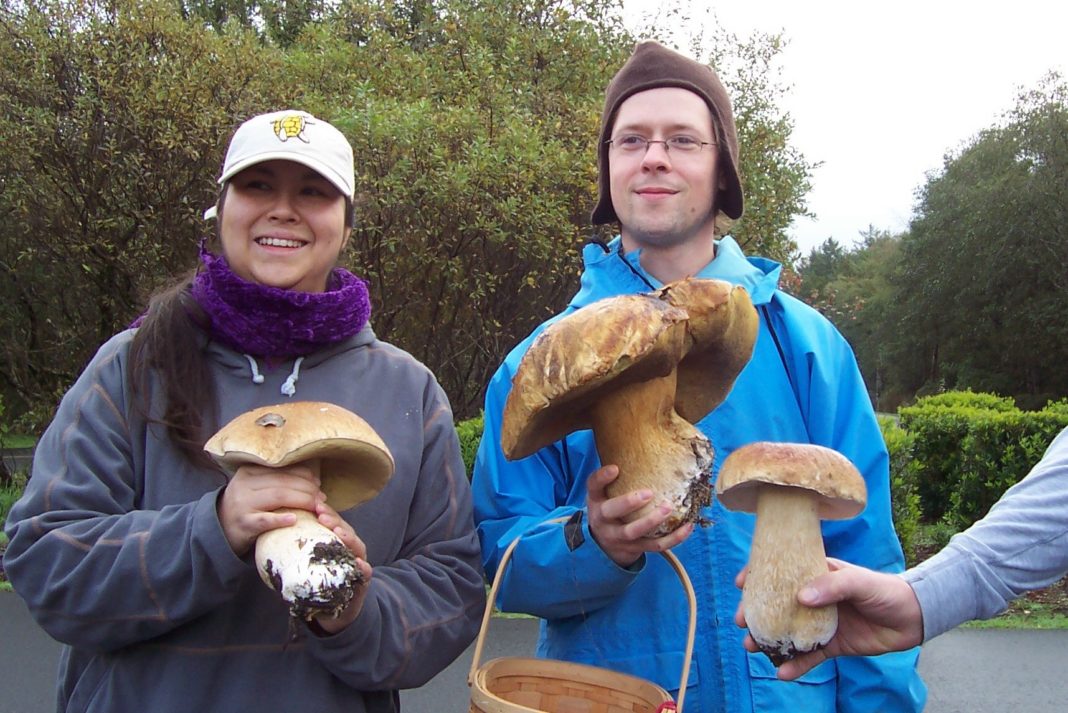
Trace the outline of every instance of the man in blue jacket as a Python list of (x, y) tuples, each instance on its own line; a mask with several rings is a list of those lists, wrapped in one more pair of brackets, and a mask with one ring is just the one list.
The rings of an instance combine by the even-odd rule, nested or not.
[[(582, 662), (655, 681), (678, 697), (688, 622), (686, 596), (665, 560), (645, 554), (671, 548), (685, 566), (698, 596), (698, 624), (685, 700), (686, 713), (793, 711), (901, 712), (922, 710), (927, 691), (916, 670), (918, 649), (872, 658), (837, 659), (824, 662), (793, 682), (779, 681), (768, 658), (746, 652), (733, 618), (740, 596), (733, 578), (747, 563), (754, 516), (727, 511), (716, 501), (702, 513), (711, 526), (687, 525), (659, 539), (645, 538), (671, 511), (666, 506), (628, 525), (624, 517), (646, 505), (652, 493), (641, 490), (609, 498), (604, 488), (618, 475), (616, 464), (600, 464), (591, 431), (576, 432), (524, 459), (508, 462), (500, 448), (501, 417), (519, 361), (544, 324), (510, 353), (488, 386), (484, 418), (485, 430), (473, 473), (475, 512), (487, 572), (494, 573), (507, 546), (519, 537), (497, 600), (504, 610), (527, 612), (543, 619), (536, 653), (545, 658)], [(600, 195), (592, 221), (620, 224), (620, 234), (606, 246), (587, 245), (580, 289), (563, 315), (601, 298), (648, 291), (687, 276), (725, 280), (745, 287), (758, 311), (760, 326), (753, 354), (725, 402), (697, 424), (715, 447), (713, 476), (733, 449), (754, 441), (810, 442), (839, 450), (858, 466), (868, 484), (868, 506), (856, 519), (823, 524), (827, 554), (880, 571), (900, 572), (905, 562), (891, 520), (887, 452), (849, 344), (818, 312), (778, 290), (780, 265), (764, 258), (746, 258), (725, 230), (743, 211), (736, 132), (729, 99), (714, 71), (654, 42), (641, 42), (608, 86), (599, 143)], [(566, 526), (546, 522), (561, 517), (569, 518)]]

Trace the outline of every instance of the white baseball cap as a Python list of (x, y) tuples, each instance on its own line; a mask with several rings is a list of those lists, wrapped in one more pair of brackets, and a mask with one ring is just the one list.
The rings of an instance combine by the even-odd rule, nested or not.
[[(259, 163), (272, 160), (287, 160), (297, 162), (314, 170), (332, 183), (343, 195), (352, 201), (354, 194), (354, 164), (352, 148), (345, 136), (332, 125), (306, 112), (295, 110), (284, 110), (256, 116), (244, 122), (235, 132), (230, 142), (218, 183), (222, 184), (244, 169)], [(217, 206), (212, 206), (204, 212), (204, 219), (215, 218)]]

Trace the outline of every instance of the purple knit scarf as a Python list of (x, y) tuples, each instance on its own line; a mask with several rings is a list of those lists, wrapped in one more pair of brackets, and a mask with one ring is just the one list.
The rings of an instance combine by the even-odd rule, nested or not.
[(318, 293), (292, 291), (249, 282), (233, 273), (224, 258), (211, 254), (202, 242), (199, 256), (205, 268), (197, 272), (192, 284), (192, 295), (211, 320), (210, 329), (213, 337), (242, 353), (258, 357), (287, 358), (307, 355), (325, 346), (337, 343), (357, 333), (366, 323), (370, 315), (370, 301), (367, 283), (345, 269), (335, 268), (329, 277), (327, 291)]

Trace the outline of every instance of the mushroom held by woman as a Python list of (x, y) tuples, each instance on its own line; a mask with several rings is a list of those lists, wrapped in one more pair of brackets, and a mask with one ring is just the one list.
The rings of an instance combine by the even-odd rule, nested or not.
[[(338, 265), (353, 226), (354, 166), (352, 147), (338, 128), (304, 111), (286, 110), (251, 117), (235, 130), (223, 163), (217, 200), (204, 217), (214, 219), (215, 235), (200, 244), (198, 266), (152, 298), (144, 315), (104, 344), (65, 396), (37, 447), (26, 492), (9, 513), (4, 563), (8, 577), (40, 625), (64, 645), (58, 683), (58, 709), (97, 713), (272, 710), (363, 713), (396, 709), (399, 689), (422, 685), (451, 663), (476, 635), (486, 596), (468, 485), (447, 398), (430, 371), (405, 352), (377, 338), (370, 324), (371, 301), (366, 282)], [(265, 407), (322, 435), (342, 410), (353, 413), (376, 437), (377, 459), (351, 461), (360, 495), (340, 498), (335, 469), (324, 452), (296, 450), (293, 458), (210, 456), (204, 444), (222, 425)], [(297, 610), (260, 580), (254, 556), (259, 540), (297, 524), (297, 516), (347, 549), (360, 584), (330, 606)]]

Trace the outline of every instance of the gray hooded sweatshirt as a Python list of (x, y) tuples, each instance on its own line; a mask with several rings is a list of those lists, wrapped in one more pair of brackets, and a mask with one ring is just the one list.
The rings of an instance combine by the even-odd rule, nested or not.
[[(126, 380), (132, 331), (123, 332), (105, 343), (61, 403), (55, 418), (38, 444), (26, 493), (11, 511), (6, 528), (10, 542), (3, 561), (9, 578), (41, 626), (63, 644), (56, 709), (75, 712), (262, 711), (359, 713), (395, 710), (398, 689), (422, 686), (457, 657), (476, 635), (485, 599), (469, 489), (447, 398), (431, 373), (408, 354), (376, 338), (368, 325), (358, 335), (330, 348), (273, 369), (216, 344), (204, 346), (216, 380), (220, 424), (252, 408), (293, 400), (329, 401), (359, 414), (380, 434), (396, 460), (396, 472), (379, 496), (342, 514), (366, 544), (373, 575), (363, 609), (353, 624), (334, 636), (320, 636), (301, 625), (292, 641), (287, 605), (260, 580), (250, 557), (237, 558), (224, 537), (215, 506), (227, 477), (220, 471), (194, 465), (175, 448), (160, 425), (146, 422), (132, 403)], [(160, 412), (159, 388), (154, 384), (153, 412)]]

